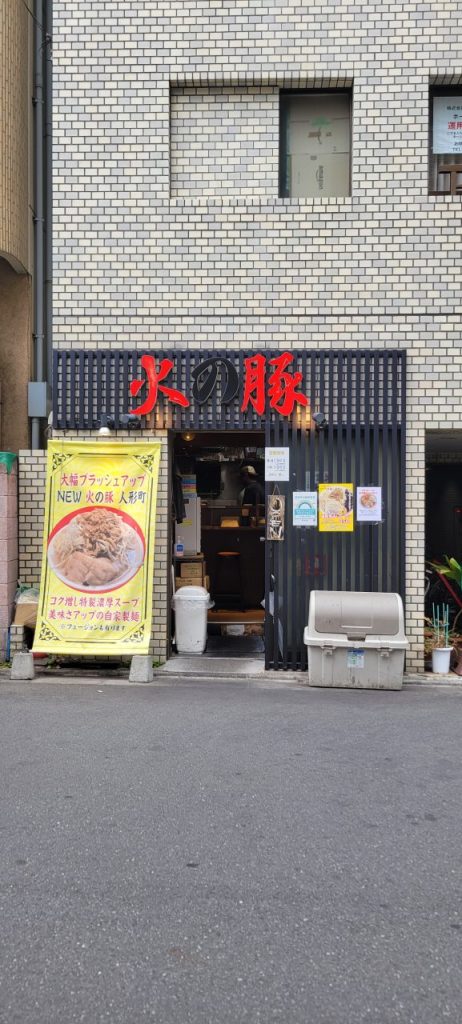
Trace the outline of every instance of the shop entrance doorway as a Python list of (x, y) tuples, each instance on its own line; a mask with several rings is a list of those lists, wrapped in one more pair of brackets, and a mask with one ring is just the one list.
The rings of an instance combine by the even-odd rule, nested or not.
[[(172, 589), (177, 592), (187, 586), (201, 586), (207, 590), (213, 603), (207, 614), (207, 638), (206, 657), (237, 657), (264, 658), (265, 528), (264, 465), (264, 433), (255, 431), (200, 431), (186, 430), (173, 435), (171, 466), (172, 482), (171, 493)], [(175, 637), (175, 623), (172, 617), (172, 644)]]
[[(457, 634), (462, 634), (462, 580), (457, 570), (457, 564), (462, 567), (462, 430), (456, 431), (427, 431), (426, 440), (426, 536), (425, 540), (426, 582), (425, 614), (430, 619), (438, 607), (446, 606), (449, 614), (449, 627)], [(449, 576), (437, 569), (444, 566), (449, 569)], [(447, 559), (454, 560), (448, 567)]]

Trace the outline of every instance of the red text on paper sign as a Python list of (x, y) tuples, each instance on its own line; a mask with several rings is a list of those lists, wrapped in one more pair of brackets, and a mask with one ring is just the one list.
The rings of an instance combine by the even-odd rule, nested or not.
[[(259, 415), (263, 416), (268, 402), (270, 409), (282, 416), (291, 416), (296, 406), (308, 408), (310, 399), (299, 389), (304, 378), (301, 372), (290, 370), (295, 359), (291, 353), (283, 352), (270, 360), (263, 354), (257, 354), (244, 359), (244, 373), (241, 410), (245, 412), (250, 405)], [(130, 410), (131, 413), (141, 416), (150, 414), (155, 407), (160, 393), (170, 402), (185, 408), (189, 407), (190, 401), (181, 391), (162, 383), (169, 375), (175, 365), (170, 359), (162, 359), (157, 370), (155, 356), (143, 355), (140, 360), (141, 366), (145, 373), (145, 380), (136, 379), (130, 383), (130, 394), (135, 397), (145, 385), (148, 393), (141, 405)], [(213, 379), (213, 387), (218, 386), (218, 374)], [(196, 368), (199, 374), (201, 364)]]

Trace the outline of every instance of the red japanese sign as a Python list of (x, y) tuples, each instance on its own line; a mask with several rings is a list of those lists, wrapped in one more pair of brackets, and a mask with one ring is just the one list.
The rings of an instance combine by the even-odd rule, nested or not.
[[(268, 359), (265, 354), (257, 353), (244, 359), (241, 408), (244, 413), (250, 405), (258, 415), (264, 416), (268, 408), (285, 417), (292, 416), (295, 407), (309, 408), (309, 399), (300, 389), (303, 385), (303, 374), (291, 368), (295, 358), (290, 352), (283, 352), (278, 356)], [(140, 361), (141, 367), (145, 374), (145, 379), (135, 379), (130, 384), (130, 395), (135, 398), (144, 387), (145, 391), (144, 401), (138, 406), (131, 409), (131, 413), (140, 416), (147, 415), (155, 409), (160, 392), (170, 403), (186, 408), (190, 406), (190, 400), (183, 392), (163, 382), (169, 377), (174, 367), (173, 360), (163, 358), (157, 368), (155, 356), (143, 355)], [(236, 370), (230, 360), (217, 355), (199, 364), (194, 370), (193, 397), (200, 404), (207, 400), (220, 383), (219, 369), (223, 372), (226, 386), (222, 398), (223, 403), (231, 401), (237, 392), (240, 384)]]

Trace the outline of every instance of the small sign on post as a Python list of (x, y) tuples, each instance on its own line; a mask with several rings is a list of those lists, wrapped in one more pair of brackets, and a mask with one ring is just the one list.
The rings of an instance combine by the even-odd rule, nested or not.
[(285, 496), (278, 493), (274, 493), (268, 496), (267, 517), (267, 540), (272, 541), (283, 541), (285, 529)]

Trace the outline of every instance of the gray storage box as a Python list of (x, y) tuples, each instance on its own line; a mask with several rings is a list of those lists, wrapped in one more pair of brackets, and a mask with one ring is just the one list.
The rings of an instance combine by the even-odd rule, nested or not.
[(408, 644), (404, 631), (404, 618), (402, 601), (398, 594), (378, 593), (322, 591), (313, 591), (310, 596), (309, 621), (304, 631), (304, 641), (308, 649), (308, 663), (309, 685), (317, 686), (392, 689), (401, 689), (405, 654)]

